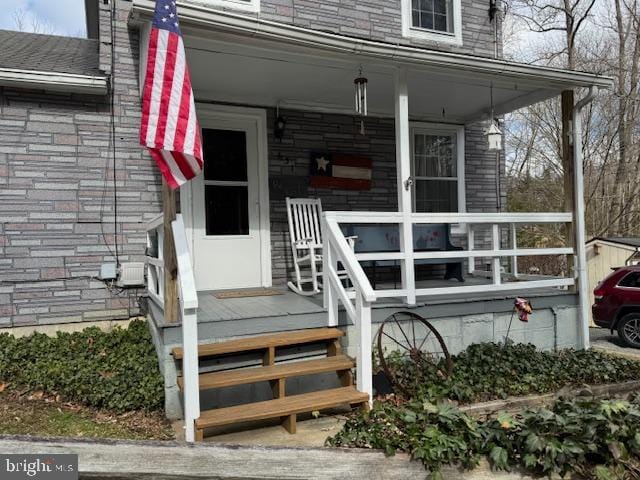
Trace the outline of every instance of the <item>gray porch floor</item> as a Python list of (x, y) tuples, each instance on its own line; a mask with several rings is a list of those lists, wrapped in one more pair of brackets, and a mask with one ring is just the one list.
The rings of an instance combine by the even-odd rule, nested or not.
[[(307, 328), (326, 327), (327, 318), (323, 305), (322, 294), (307, 297), (298, 295), (283, 286), (275, 286), (284, 294), (269, 296), (218, 299), (213, 291), (199, 291), (198, 332), (201, 341), (278, 332)], [(399, 298), (383, 298), (373, 304), (372, 322), (379, 323), (392, 314), (404, 309), (409, 309), (428, 319), (432, 319), (511, 312), (512, 308), (515, 296), (523, 296), (532, 300), (535, 310), (577, 305), (577, 296), (574, 292), (553, 288), (530, 290), (523, 286), (523, 291), (505, 292), (494, 292), (488, 278), (477, 276), (466, 276), (464, 285), (487, 285), (486, 291), (476, 294), (430, 296), (417, 298), (416, 305), (408, 306)], [(181, 343), (181, 323), (166, 323), (162, 311), (153, 302), (149, 302), (151, 318), (163, 345), (175, 345)], [(456, 286), (457, 280), (436, 280), (417, 281), (418, 288)], [(350, 322), (342, 310), (339, 320), (339, 326), (348, 326)], [(378, 289), (394, 288), (393, 284), (377, 284)]]
[[(206, 291), (198, 292), (199, 305), (198, 322), (213, 322), (261, 317), (284, 317), (293, 315), (320, 314), (324, 312), (322, 294), (311, 296), (301, 296), (291, 291), (285, 286), (277, 286), (272, 288), (283, 291), (283, 295), (220, 299), (215, 296), (218, 291)], [(455, 295), (451, 294), (417, 298), (416, 307), (431, 305), (466, 303), (470, 301), (479, 301), (511, 299), (517, 296), (533, 297), (567, 295), (567, 291), (554, 288), (539, 289), (515, 293), (505, 292), (491, 292), (491, 279), (474, 276), (466, 276), (464, 284), (460, 284), (457, 280), (425, 280), (417, 282), (416, 287), (421, 288), (434, 288), (449, 287), (458, 285), (487, 285), (487, 291), (475, 294)], [(406, 307), (405, 303), (399, 298), (382, 298), (373, 304), (373, 308)], [(377, 289), (395, 288), (393, 284), (378, 284)]]
[(273, 290), (282, 290), (282, 295), (220, 299), (215, 296), (218, 291), (206, 291), (198, 292), (199, 309), (198, 320), (202, 322), (213, 322), (217, 321), (258, 317), (269, 317), (293, 315), (320, 313), (324, 311), (322, 303), (322, 295), (307, 297), (296, 294), (285, 287), (274, 287)]

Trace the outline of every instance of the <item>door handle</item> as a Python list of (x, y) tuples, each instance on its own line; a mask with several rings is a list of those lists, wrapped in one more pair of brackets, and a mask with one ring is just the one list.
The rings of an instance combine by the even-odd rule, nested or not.
[(407, 178), (404, 183), (405, 189), (405, 190), (409, 191), (412, 187), (414, 183), (414, 180), (411, 176)]

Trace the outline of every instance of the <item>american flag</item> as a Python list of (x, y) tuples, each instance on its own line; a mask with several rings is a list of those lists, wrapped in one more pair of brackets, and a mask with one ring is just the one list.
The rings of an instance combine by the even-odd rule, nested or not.
[(155, 10), (149, 42), (145, 82), (143, 91), (140, 139), (141, 144), (147, 147), (170, 187), (175, 189), (200, 173), (203, 167), (201, 139), (189, 73), (186, 63), (185, 51), (177, 13), (176, 1), (168, 0), (156, 0)]

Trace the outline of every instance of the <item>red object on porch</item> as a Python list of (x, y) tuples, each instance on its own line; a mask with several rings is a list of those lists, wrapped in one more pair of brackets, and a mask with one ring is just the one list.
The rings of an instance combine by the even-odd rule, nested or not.
[(371, 158), (359, 155), (323, 153), (315, 153), (311, 155), (310, 164), (310, 186), (317, 188), (326, 188), (356, 190), (368, 190), (371, 188), (372, 166), (372, 162)]
[(189, 71), (187, 66), (184, 46), (177, 13), (176, 2), (171, 0), (157, 0), (149, 42), (145, 81), (143, 93), (140, 143), (148, 148), (169, 186), (174, 189), (201, 173), (203, 165), (201, 141)]
[(528, 316), (533, 310), (530, 302), (523, 298), (517, 297), (514, 303), (515, 307), (519, 314), (520, 321), (524, 322), (528, 322), (529, 319)]

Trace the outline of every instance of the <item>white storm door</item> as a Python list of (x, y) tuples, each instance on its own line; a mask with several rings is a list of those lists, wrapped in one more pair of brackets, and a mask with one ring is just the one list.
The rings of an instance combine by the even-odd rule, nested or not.
[[(259, 125), (255, 120), (239, 118), (205, 116), (201, 119), (204, 163), (204, 172), (193, 182), (193, 239), (195, 276), (198, 290), (209, 290), (257, 287), (263, 285), (264, 261), (262, 249), (260, 203), (260, 158)], [(268, 226), (263, 234), (268, 236)]]

